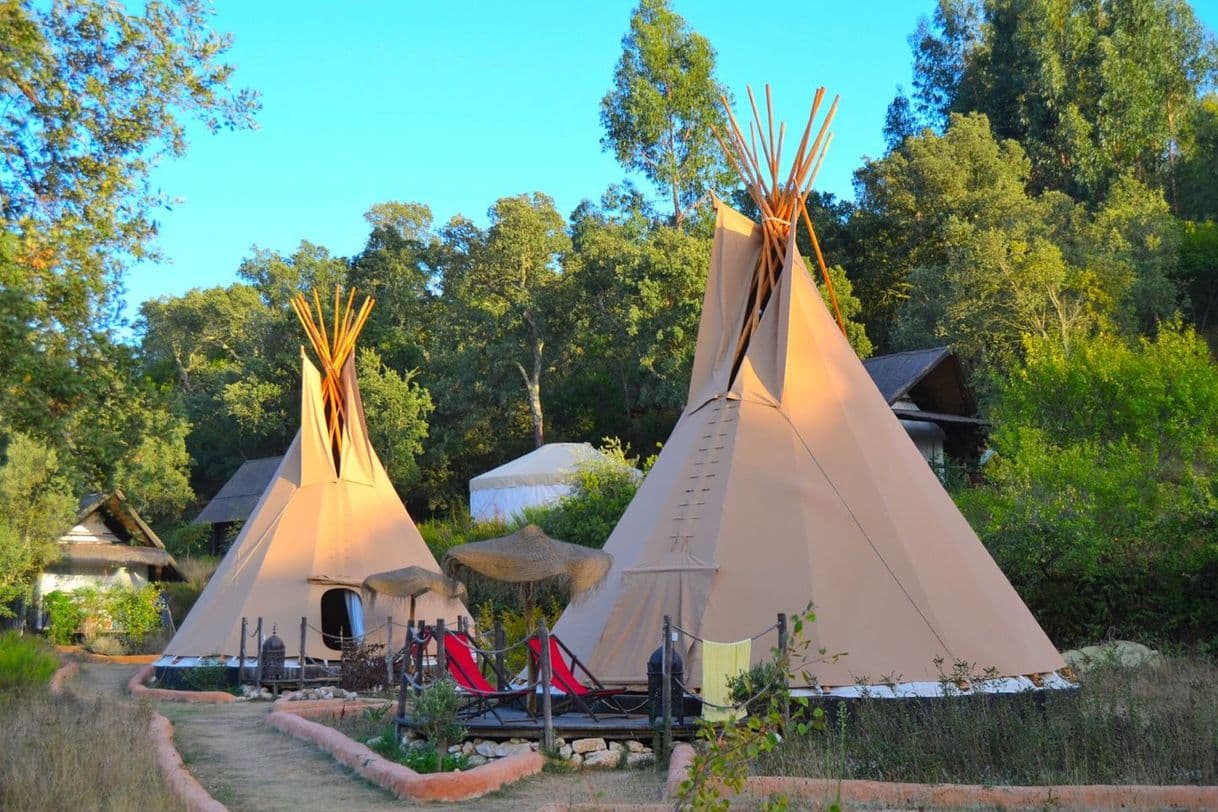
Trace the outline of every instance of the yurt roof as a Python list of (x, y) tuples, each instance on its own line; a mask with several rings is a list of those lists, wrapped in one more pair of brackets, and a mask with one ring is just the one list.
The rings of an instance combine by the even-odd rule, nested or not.
[(548, 443), (527, 454), (503, 464), (470, 480), (470, 491), (570, 482), (581, 463), (605, 456), (587, 443)]

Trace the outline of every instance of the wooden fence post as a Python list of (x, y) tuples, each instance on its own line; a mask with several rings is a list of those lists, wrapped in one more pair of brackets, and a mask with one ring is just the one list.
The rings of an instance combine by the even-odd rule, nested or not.
[(300, 690), (304, 690), (305, 686), (305, 659), (306, 641), (307, 617), (302, 616), (301, 620), (300, 633), (299, 680)]
[(247, 618), (243, 616), (241, 620), (241, 635), (239, 653), (238, 686), (243, 686), (245, 679), (245, 670), (247, 627)]
[(782, 691), (782, 710), (784, 735), (790, 730), (790, 701), (788, 677), (790, 670), (790, 664), (787, 657), (788, 647), (788, 640), (787, 617), (785, 613), (777, 613), (778, 646), (779, 650), (779, 661), (782, 665), (782, 681), (779, 687)]
[(259, 688), (261, 686), (265, 677), (264, 663), (262, 654), (263, 644), (263, 619), (260, 615), (257, 619), (257, 632), (256, 630), (258, 644), (257, 657), (257, 676)]
[(505, 652), (506, 644), (506, 633), (500, 620), (496, 618), (493, 629), (493, 644), (496, 651), (495, 656), (496, 686), (497, 690), (502, 691), (507, 690), (506, 679)]
[(386, 692), (391, 692), (393, 688), (393, 661), (394, 657), (393, 642), (393, 623), (392, 616), (387, 616), (387, 639), (385, 651), (386, 669), (386, 682), (385, 684)]
[(658, 759), (662, 764), (667, 758), (671, 751), (672, 739), (672, 690), (672, 627), (671, 616), (665, 615), (663, 619), (662, 676), (662, 716), (663, 724), (661, 740), (662, 753), (658, 755)]
[(447, 633), (444, 618), (438, 618), (434, 626), (434, 636), (437, 646), (436, 660), (437, 668), (437, 673), (441, 678), (447, 674), (447, 661), (445, 645), (445, 637)]
[(425, 642), (423, 638), (426, 629), (424, 621), (421, 618), (418, 622), (417, 635), (417, 641), (415, 644), (415, 693), (421, 693), (424, 675), (425, 651)]
[(554, 736), (551, 693), (552, 667), (549, 642), (550, 638), (545, 618), (539, 618), (538, 630), (540, 649), (540, 678), (542, 690), (541, 700), (543, 717), (543, 735), (542, 750), (548, 753), (554, 750)]

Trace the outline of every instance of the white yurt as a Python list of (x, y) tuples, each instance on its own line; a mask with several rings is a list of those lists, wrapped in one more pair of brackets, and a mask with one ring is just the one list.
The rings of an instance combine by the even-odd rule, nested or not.
[[(520, 515), (528, 507), (550, 504), (571, 493), (580, 464), (601, 459), (608, 461), (612, 459), (586, 443), (547, 443), (529, 453), (473, 478), (469, 482), (471, 516), (476, 521), (508, 521)], [(636, 471), (640, 480), (642, 474)]]

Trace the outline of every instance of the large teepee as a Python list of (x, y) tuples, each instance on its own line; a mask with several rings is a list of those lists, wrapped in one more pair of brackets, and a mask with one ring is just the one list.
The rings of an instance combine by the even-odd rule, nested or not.
[[(643, 684), (648, 656), (658, 646), (663, 615), (703, 639), (727, 642), (747, 638), (773, 623), (776, 612), (799, 612), (811, 600), (818, 619), (804, 630), (813, 648), (846, 655), (811, 668), (822, 686), (930, 681), (960, 661), (1007, 676), (1041, 674), (1064, 666), (1060, 656), (956, 508), (875, 387), (821, 298), (794, 245), (798, 217), (810, 228), (803, 202), (823, 153), (831, 110), (809, 147), (821, 89), (787, 180), (779, 180), (778, 167), (784, 132), (756, 126), (763, 154), (751, 148), (733, 118), (728, 151), (763, 216), (761, 226), (719, 202), (715, 238), (686, 408), (653, 468), (604, 547), (615, 561), (601, 590), (567, 609), (553, 630), (607, 684)], [(700, 684), (700, 647), (684, 636), (679, 643), (688, 683)], [(768, 656), (768, 644), (753, 645), (754, 663)]]
[[(358, 313), (352, 311), (353, 291), (343, 309), (336, 291), (333, 328), (328, 332), (320, 302), (315, 295), (316, 320), (302, 296), (293, 303), (325, 371), (324, 378), (302, 352), (301, 427), (244, 527), (165, 652), (166, 658), (239, 653), (242, 617), (252, 625), (261, 617), (266, 635), (275, 625), (295, 656), (301, 617), (308, 619), (306, 657), (337, 659), (337, 640), (324, 640), (321, 632), (340, 627), (348, 633), (366, 629), (367, 642), (384, 642), (387, 615), (404, 624), (410, 611), (404, 601), (377, 600), (375, 617), (362, 618), (361, 583), (369, 575), (416, 564), (438, 572), (439, 566), (421, 538), (370, 443), (353, 362), (355, 341), (373, 303), (367, 299)], [(451, 622), (468, 613), (460, 602), (428, 593), (418, 599), (417, 615), (431, 619), (443, 617)], [(245, 650), (253, 653), (257, 644), (248, 642)]]

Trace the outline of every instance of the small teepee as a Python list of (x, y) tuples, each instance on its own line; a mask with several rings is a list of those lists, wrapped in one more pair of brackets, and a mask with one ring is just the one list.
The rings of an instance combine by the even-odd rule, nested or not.
[[(305, 657), (337, 660), (341, 650), (340, 637), (363, 636), (367, 642), (385, 643), (387, 615), (404, 624), (410, 609), (403, 599), (379, 599), (375, 617), (364, 617), (360, 586), (369, 575), (414, 565), (435, 571), (440, 568), (414, 525), (370, 443), (353, 362), (355, 342), (373, 304), (367, 298), (357, 314), (353, 310), (354, 290), (343, 307), (336, 289), (332, 330), (328, 331), (320, 302), (315, 294), (316, 319), (303, 296), (292, 302), (326, 374), (324, 378), (302, 352), (301, 424), (298, 433), (236, 540), (167, 648), (159, 665), (169, 665), (180, 657), (239, 654), (242, 617), (252, 626), (261, 617), (266, 636), (276, 627), (294, 656), (302, 616), (307, 624)], [(443, 617), (455, 625), (457, 617), (468, 614), (461, 601), (429, 592), (418, 599), (418, 616), (433, 619)], [(257, 641), (247, 641), (246, 652), (256, 653)], [(404, 639), (401, 628), (394, 634), (399, 643)]]
[[(1065, 663), (953, 503), (870, 379), (818, 291), (794, 245), (799, 218), (811, 230), (804, 203), (828, 140), (825, 135), (837, 101), (808, 146), (824, 89), (820, 90), (788, 177), (778, 176), (784, 129), (764, 128), (754, 102), (760, 156), (734, 120), (724, 146), (762, 215), (760, 225), (718, 202), (714, 244), (686, 407), (650, 473), (605, 545), (614, 564), (601, 589), (565, 611), (553, 630), (606, 684), (644, 685), (648, 655), (659, 645), (663, 616), (702, 639), (729, 642), (749, 637), (772, 625), (777, 612), (794, 613), (814, 602), (818, 620), (804, 629), (812, 647), (845, 656), (809, 667), (821, 686), (932, 682), (961, 660), (1008, 678), (1053, 672)], [(700, 645), (683, 636), (678, 643), (687, 684), (700, 684)], [(773, 638), (752, 647), (754, 664), (767, 657)], [(813, 233), (813, 243), (822, 274), (828, 277)]]

